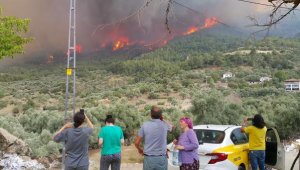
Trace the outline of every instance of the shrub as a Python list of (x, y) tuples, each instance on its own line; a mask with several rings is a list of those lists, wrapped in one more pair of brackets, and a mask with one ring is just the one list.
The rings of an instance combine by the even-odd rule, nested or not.
[(53, 154), (59, 154), (59, 149), (63, 148), (62, 147), (62, 145), (57, 143), (55, 143), (55, 142), (50, 140), (46, 146), (46, 149), (48, 153), (48, 155)]
[(58, 112), (52, 111), (39, 111), (31, 110), (31, 109), (27, 111), (24, 114), (19, 116), (18, 119), (23, 126), (26, 131), (37, 133), (40, 133), (44, 130), (42, 129), (47, 129), (51, 132), (53, 132), (57, 130), (60, 126), (62, 126), (64, 120), (63, 119), (63, 114), (58, 114)]
[(49, 130), (44, 129), (44, 131), (43, 129), (39, 137), (41, 142), (45, 145), (52, 139), (52, 135)]
[(5, 108), (7, 105), (7, 101), (0, 101), (0, 109)]
[(45, 157), (49, 155), (48, 151), (47, 150), (46, 146), (42, 146), (44, 147), (40, 147), (36, 148), (36, 147), (32, 149), (32, 152), (33, 156), (38, 157)]
[(189, 95), (188, 91), (182, 91), (182, 93), (181, 91), (179, 95), (181, 96), (182, 100), (183, 99), (187, 98)]
[(130, 88), (126, 90), (125, 93), (126, 97), (128, 98), (132, 98), (140, 95), (140, 91), (134, 88)]
[(149, 99), (158, 99), (159, 98), (159, 94), (158, 94), (154, 92), (150, 92), (148, 98)]
[(168, 103), (169, 102), (174, 106), (178, 104), (177, 100), (173, 97), (168, 97), (167, 101), (168, 99)]
[(164, 102), (158, 102), (157, 105), (164, 105), (166, 103)]
[(2, 90), (0, 90), (0, 98), (4, 97), (5, 95), (4, 91)]
[(146, 102), (142, 100), (140, 100), (135, 104), (138, 105), (146, 104)]
[(43, 106), (43, 110), (59, 110), (59, 106), (55, 105), (57, 106)]
[(138, 85), (140, 93), (144, 94), (149, 92), (152, 91), (152, 85), (151, 85), (147, 83), (142, 83)]
[(14, 107), (12, 111), (15, 115), (16, 114), (20, 112), (18, 107)]
[(171, 88), (175, 91), (179, 91), (182, 87), (182, 85), (178, 82), (171, 82), (170, 84)]
[(35, 104), (33, 101), (34, 100), (28, 99), (30, 100), (27, 100), (26, 104), (23, 105), (23, 110), (25, 111), (31, 108), (34, 108)]

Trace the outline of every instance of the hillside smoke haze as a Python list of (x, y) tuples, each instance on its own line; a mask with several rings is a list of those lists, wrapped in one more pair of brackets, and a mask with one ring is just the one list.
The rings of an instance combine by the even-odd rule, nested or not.
[[(206, 18), (215, 17), (220, 21), (227, 24), (236, 29), (241, 29), (250, 22), (246, 17), (250, 15), (259, 16), (268, 12), (265, 7), (259, 7), (234, 0), (219, 0), (183, 1), (177, 0), (176, 2), (183, 4), (198, 11), (197, 13), (176, 3), (172, 3), (172, 8), (169, 15), (169, 24), (171, 31), (171, 35), (166, 28), (165, 20), (167, 4), (167, 0), (151, 0), (149, 4), (145, 6), (145, 2), (140, 0), (91, 0), (83, 1), (77, 0), (77, 44), (80, 44), (83, 52), (88, 51), (95, 51), (104, 48), (111, 48), (118, 43), (123, 46), (131, 43), (151, 46), (153, 43), (156, 48), (164, 45), (165, 41), (170, 39), (177, 35), (181, 35), (192, 26), (200, 26), (204, 24)], [(26, 52), (26, 58), (31, 57), (46, 57), (58, 53), (64, 54), (67, 50), (68, 34), (69, 0), (53, 0), (49, 1), (33, 0), (19, 1), (21, 0), (0, 0), (0, 4), (3, 8), (3, 14), (6, 16), (14, 16), (31, 19), (31, 22), (29, 35), (34, 37), (34, 41), (27, 45)], [(131, 16), (121, 22), (117, 22), (127, 16)], [(140, 9), (139, 15), (136, 13)], [(265, 2), (261, 0), (257, 2)]]

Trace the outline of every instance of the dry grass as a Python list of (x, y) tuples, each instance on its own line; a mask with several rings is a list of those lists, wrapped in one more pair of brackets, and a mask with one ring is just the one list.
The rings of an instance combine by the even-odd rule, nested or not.
[(129, 145), (131, 146), (127, 146), (123, 147), (122, 152), (122, 162), (125, 163), (142, 163), (143, 161), (143, 156), (140, 155), (137, 150), (133, 145)]

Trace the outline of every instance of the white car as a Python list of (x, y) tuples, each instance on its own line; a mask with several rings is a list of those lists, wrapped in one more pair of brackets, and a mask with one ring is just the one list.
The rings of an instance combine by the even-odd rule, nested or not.
[[(193, 128), (198, 138), (199, 142), (199, 146), (198, 151), (200, 163), (200, 170), (250, 170), (250, 163), (248, 155), (249, 149), (248, 139), (247, 135), (241, 132), (241, 126), (231, 125), (198, 125)], [(267, 130), (266, 143), (266, 164), (269, 168), (273, 167), (279, 170), (284, 170), (284, 148), (280, 141), (279, 135), (275, 129), (271, 128)], [(173, 156), (173, 143), (171, 143), (167, 146), (169, 151), (168, 156), (169, 170), (175, 169), (179, 170), (179, 166), (174, 165), (172, 154)]]

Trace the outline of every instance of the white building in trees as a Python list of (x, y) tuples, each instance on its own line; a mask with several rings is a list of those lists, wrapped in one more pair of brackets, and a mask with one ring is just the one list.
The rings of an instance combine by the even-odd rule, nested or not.
[(229, 72), (227, 72), (223, 74), (222, 79), (231, 78), (234, 76), (233, 73)]
[(300, 80), (298, 79), (288, 79), (290, 80), (286, 80), (284, 84), (285, 84), (285, 90), (288, 91), (299, 91), (300, 89)]

